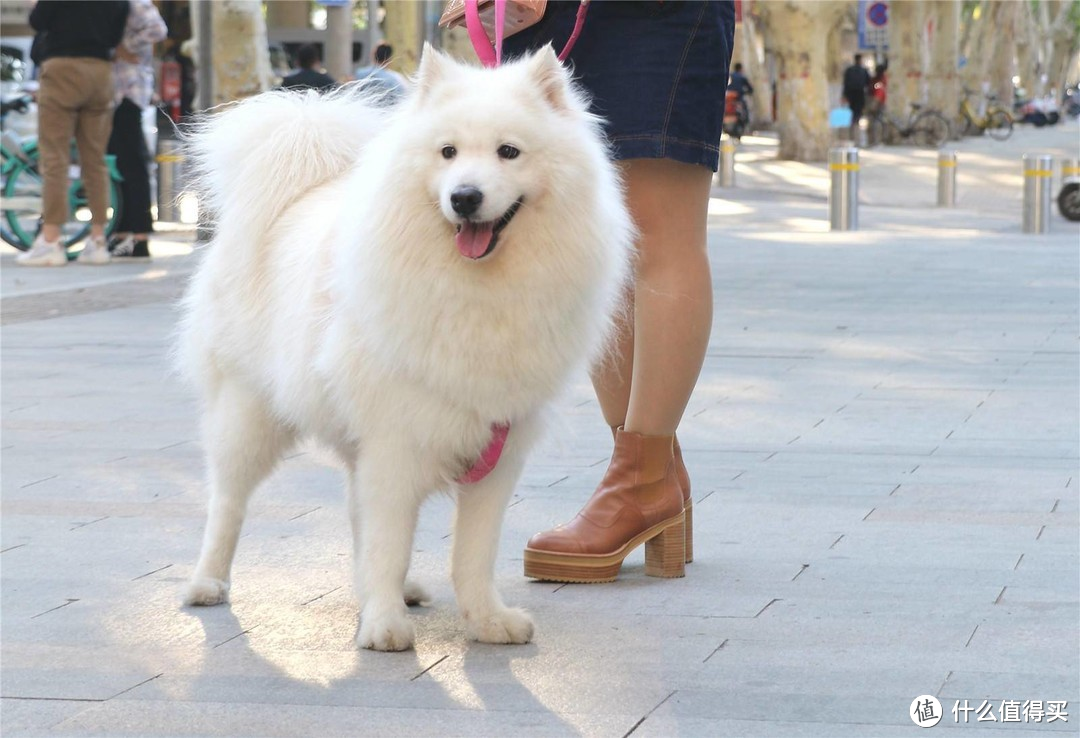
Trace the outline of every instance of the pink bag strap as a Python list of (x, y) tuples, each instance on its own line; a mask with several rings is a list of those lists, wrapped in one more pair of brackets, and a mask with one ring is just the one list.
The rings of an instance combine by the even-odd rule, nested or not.
[(590, 0), (581, 0), (577, 11), (574, 28), (563, 49), (558, 56), (559, 62), (565, 62), (578, 38), (583, 27), (588, 7)]
[[(482, 64), (487, 67), (493, 67), (501, 64), (505, 19), (506, 0), (495, 0), (495, 42), (493, 46), (482, 25), (479, 14), (478, 0), (464, 0), (466, 27), (473, 47)], [(564, 47), (557, 57), (563, 63), (568, 57), (582, 30), (590, 0), (581, 0), (577, 11), (574, 28)]]
[(506, 0), (495, 0), (495, 12), (496, 16), (495, 31), (496, 38), (493, 46), (482, 26), (479, 15), (478, 0), (465, 0), (465, 15), (467, 30), (474, 49), (482, 64), (486, 67), (493, 67), (501, 64), (501, 57)]

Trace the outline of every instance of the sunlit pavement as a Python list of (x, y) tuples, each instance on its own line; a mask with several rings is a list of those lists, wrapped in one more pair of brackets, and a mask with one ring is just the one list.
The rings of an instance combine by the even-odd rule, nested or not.
[(197, 553), (205, 507), (195, 401), (170, 373), (168, 353), (176, 316), (173, 304), (194, 262), (190, 230), (159, 233), (153, 263), (38, 270), (13, 268), (9, 251), (0, 258), (2, 301), (2, 735), (253, 736), (432, 735), (836, 736), (917, 735), (912, 701), (936, 696), (942, 728), (1009, 728), (1011, 736), (1075, 735), (1080, 716), (1080, 505), (1080, 392), (1077, 342), (1080, 228), (1054, 213), (1049, 235), (1020, 234), (1020, 155), (1032, 150), (1077, 156), (1076, 123), (1055, 129), (1021, 130), (1008, 142), (960, 141), (959, 208), (936, 209), (934, 153), (891, 148), (863, 152), (860, 231), (828, 232), (825, 167), (776, 162), (767, 137), (743, 140), (734, 190), (715, 188), (709, 225), (716, 312), (709, 355), (680, 434), (693, 481), (696, 560), (679, 581), (646, 578), (641, 550), (630, 556), (616, 584), (558, 586), (523, 579), (521, 549), (529, 534), (572, 517), (603, 472), (611, 440), (583, 374), (557, 407), (563, 424), (533, 458), (507, 516), (496, 574), (503, 597), (533, 612), (538, 633), (527, 647), (467, 644), (448, 580), (450, 501), (434, 498), (425, 509), (416, 541), (414, 573), (436, 596), (431, 607), (416, 609), (417, 650), (399, 654), (359, 652), (352, 647), (357, 615), (349, 584), (350, 550), (339, 475), (313, 449), (301, 449), (255, 498), (237, 558), (231, 607), (182, 609), (178, 595)]

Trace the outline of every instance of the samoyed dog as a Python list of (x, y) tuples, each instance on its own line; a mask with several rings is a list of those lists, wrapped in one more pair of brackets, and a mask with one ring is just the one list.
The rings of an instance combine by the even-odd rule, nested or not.
[(330, 94), (271, 92), (249, 99), (213, 116), (191, 141), (216, 229), (186, 295), (178, 358), (201, 395), (210, 492), (208, 519), (200, 556), (186, 593), (187, 604), (213, 605), (227, 601), (230, 571), (249, 496), (293, 443), (307, 437), (328, 448), (345, 467), (360, 612), (358, 646), (381, 650), (407, 650), (415, 639), (406, 606), (426, 597), (407, 577), (419, 506), (434, 491), (456, 494), (451, 576), (469, 638), (490, 643), (528, 643), (534, 630), (527, 612), (505, 606), (492, 582), (504, 512), (530, 449), (538, 439), (543, 409), (579, 366), (602, 359), (631, 272), (633, 229), (618, 176), (594, 116), (550, 48), (494, 69), (466, 66), (425, 47), (414, 90), (389, 111), (361, 89)]

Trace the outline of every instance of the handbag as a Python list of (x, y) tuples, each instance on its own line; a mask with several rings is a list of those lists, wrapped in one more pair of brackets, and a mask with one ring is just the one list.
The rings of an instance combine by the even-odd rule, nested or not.
[[(504, 38), (533, 26), (543, 18), (547, 5), (547, 0), (509, 0), (506, 4)], [(447, 28), (457, 27), (466, 25), (465, 0), (449, 0), (437, 25)], [(479, 0), (478, 7), (482, 26), (490, 38), (494, 38), (496, 21), (495, 0)]]
[[(466, 26), (475, 51), (483, 64), (490, 67), (500, 65), (502, 58), (502, 44), (503, 38), (531, 27), (543, 19), (547, 6), (547, 0), (449, 0), (439, 23), (443, 27)], [(559, 62), (565, 62), (582, 30), (590, 0), (580, 0), (572, 33), (558, 56)]]

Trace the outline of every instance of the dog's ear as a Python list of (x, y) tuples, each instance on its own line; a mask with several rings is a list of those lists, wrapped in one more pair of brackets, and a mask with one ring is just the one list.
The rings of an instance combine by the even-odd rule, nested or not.
[(571, 100), (570, 83), (568, 71), (558, 59), (553, 47), (549, 42), (530, 57), (526, 63), (526, 72), (546, 99), (556, 110), (563, 111), (571, 109)]
[(437, 50), (429, 43), (424, 41), (420, 64), (415, 79), (416, 88), (423, 96), (444, 76), (447, 66), (452, 62), (447, 55)]

